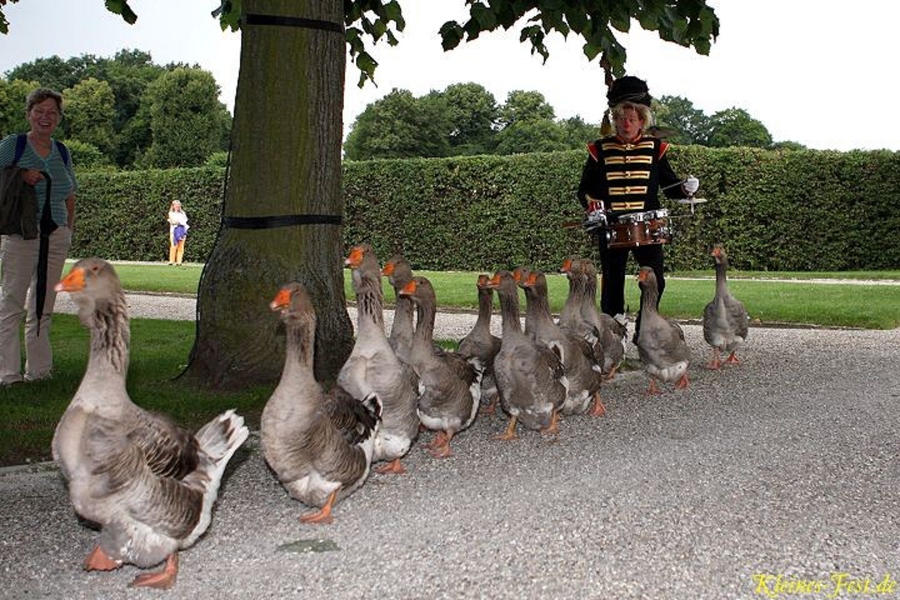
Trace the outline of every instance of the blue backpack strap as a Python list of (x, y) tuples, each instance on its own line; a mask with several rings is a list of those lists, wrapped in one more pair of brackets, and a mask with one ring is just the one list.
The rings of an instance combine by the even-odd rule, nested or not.
[(62, 142), (54, 140), (58, 150), (63, 160), (64, 165), (67, 167), (70, 165), (70, 157), (69, 152), (66, 146)]
[(21, 158), (24, 152), (26, 146), (27, 140), (27, 134), (21, 134), (21, 133), (17, 135), (15, 149), (14, 157), (11, 166), (16, 166)]

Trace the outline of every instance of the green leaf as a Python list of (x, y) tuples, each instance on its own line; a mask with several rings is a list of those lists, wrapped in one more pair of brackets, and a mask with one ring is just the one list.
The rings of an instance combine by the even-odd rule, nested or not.
[(222, 0), (221, 5), (212, 11), (212, 16), (218, 18), (223, 31), (227, 30), (236, 31), (240, 30), (241, 0)]
[(587, 57), (588, 61), (593, 61), (600, 53), (601, 49), (597, 46), (590, 43), (586, 43), (582, 46), (584, 55)]
[(126, 22), (133, 25), (137, 20), (137, 16), (130, 7), (127, 0), (106, 0), (105, 4), (107, 9), (111, 12), (121, 15)]
[(359, 87), (363, 87), (366, 80), (371, 80), (374, 84), (374, 73), (378, 64), (372, 56), (363, 50), (355, 57), (354, 62), (360, 71), (360, 79), (358, 85)]
[(439, 30), (442, 40), (442, 46), (445, 51), (451, 50), (459, 45), (462, 40), (464, 31), (463, 29), (457, 21), (448, 21), (443, 24)]
[(383, 15), (386, 20), (397, 23), (398, 30), (402, 32), (405, 22), (402, 13), (402, 9), (400, 5), (396, 0), (393, 0), (384, 5), (383, 10)]
[(568, 24), (572, 31), (574, 31), (579, 34), (584, 32), (588, 26), (589, 22), (587, 14), (582, 11), (570, 10), (565, 12), (565, 17)]
[(479, 28), (479, 31), (491, 31), (498, 26), (495, 14), (487, 7), (480, 3), (475, 3), (470, 10), (470, 14), (472, 18), (477, 24)]

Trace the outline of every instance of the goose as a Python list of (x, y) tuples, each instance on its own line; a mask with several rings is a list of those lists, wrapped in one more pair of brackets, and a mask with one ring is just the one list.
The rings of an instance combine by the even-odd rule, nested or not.
[(703, 318), (703, 327), (704, 339), (712, 348), (712, 355), (707, 367), (711, 369), (717, 369), (721, 367), (720, 353), (730, 353), (724, 362), (728, 364), (740, 364), (735, 351), (747, 339), (749, 317), (744, 305), (730, 293), (727, 285), (726, 274), (728, 263), (727, 255), (722, 245), (715, 245), (710, 254), (715, 263), (716, 277), (716, 287), (714, 299), (706, 305)]
[(88, 258), (78, 261), (54, 289), (69, 292), (78, 309), (79, 319), (91, 332), (90, 355), (83, 379), (57, 426), (52, 441), (52, 455), (67, 482), (71, 501), (77, 514), (100, 527), (99, 541), (84, 563), (85, 570), (114, 570), (127, 563), (146, 569), (165, 561), (162, 571), (138, 575), (131, 584), (138, 587), (168, 588), (175, 584), (178, 572), (178, 551), (190, 547), (208, 529), (225, 466), (250, 433), (242, 418), (229, 409), (193, 433), (176, 426), (169, 417), (142, 409), (131, 401), (125, 386), (129, 361), (130, 329), (125, 296), (114, 268), (101, 258)]
[(373, 460), (388, 463), (374, 469), (379, 474), (404, 474), (406, 470), (401, 461), (418, 435), (417, 394), (415, 386), (416, 377), (412, 368), (400, 361), (390, 346), (385, 333), (383, 310), (383, 293), (381, 283), (381, 271), (371, 245), (361, 244), (351, 249), (344, 263), (351, 269), (353, 287), (356, 293), (358, 318), (356, 340), (350, 355), (338, 374), (337, 383), (359, 402), (375, 394), (383, 404), (381, 425), (376, 434)]
[(434, 345), (433, 334), (436, 315), (436, 296), (432, 285), (426, 277), (414, 277), (400, 292), (401, 296), (411, 299), (416, 304), (417, 320), (411, 355), (412, 364), (419, 378), (419, 390), (418, 413), (420, 420), (425, 427), (439, 432), (428, 451), (435, 458), (451, 456), (450, 443), (454, 436), (472, 423), (480, 406), (482, 369), (479, 359), (468, 360), (458, 354), (444, 351), (438, 352)]
[(586, 275), (583, 270), (581, 260), (576, 257), (570, 257), (565, 259), (560, 269), (566, 275), (569, 282), (569, 290), (564, 307), (560, 314), (558, 323), (561, 329), (586, 340), (589, 344), (592, 351), (591, 360), (601, 366), (601, 371), (605, 364), (605, 354), (601, 341), (601, 331), (602, 325), (595, 309), (592, 315), (585, 311), (584, 306), (588, 300), (586, 296)]
[(566, 381), (559, 355), (549, 348), (539, 344), (523, 333), (520, 317), (518, 291), (512, 273), (500, 269), (491, 277), (490, 286), (497, 291), (500, 302), (502, 323), (501, 348), (494, 360), (494, 369), (502, 406), (511, 418), (505, 433), (495, 437), (501, 440), (511, 440), (516, 438), (516, 426), (519, 421), (527, 429), (540, 430), (544, 433), (558, 433), (558, 414), (566, 399)]
[(639, 356), (650, 379), (650, 386), (647, 393), (652, 395), (660, 393), (656, 385), (656, 380), (667, 382), (677, 381), (675, 389), (685, 389), (689, 387), (688, 371), (691, 355), (682, 330), (678, 324), (661, 316), (658, 312), (658, 291), (655, 273), (650, 267), (641, 267), (637, 276), (642, 295), (640, 335), (637, 340)]
[(486, 274), (480, 274), (476, 282), (479, 309), (476, 321), (472, 329), (460, 342), (457, 350), (463, 357), (468, 359), (477, 358), (483, 366), (484, 370), (481, 386), (481, 397), (485, 413), (494, 414), (499, 397), (493, 367), (495, 356), (499, 352), (501, 343), (500, 338), (492, 334), (490, 327), (493, 309), (493, 290), (490, 286), (490, 277)]
[(530, 271), (521, 285), (525, 291), (528, 307), (526, 327), (530, 319), (533, 339), (538, 343), (556, 351), (560, 357), (568, 384), (566, 398), (561, 409), (562, 415), (585, 414), (591, 407), (590, 414), (594, 416), (601, 416), (606, 412), (600, 396), (600, 389), (602, 380), (601, 365), (595, 362), (594, 350), (586, 339), (574, 333), (561, 328), (553, 322), (549, 303), (546, 276), (539, 270)]
[(409, 262), (402, 255), (393, 255), (385, 264), (381, 272), (382, 276), (386, 276), (395, 292), (395, 306), (394, 317), (388, 341), (400, 360), (409, 364), (409, 354), (413, 339), (415, 309), (412, 300), (399, 294), (400, 290), (412, 279), (413, 275)]
[[(534, 333), (532, 330), (534, 318), (530, 316), (530, 311), (534, 311), (534, 308), (526, 302), (524, 321), (524, 334), (528, 337), (534, 339)], [(530, 269), (525, 267), (515, 267), (512, 272), (512, 276), (513, 280), (517, 286), (522, 287), (523, 283), (530, 273)]]
[(587, 339), (593, 336), (597, 338), (597, 332), (593, 324), (582, 316), (582, 301), (585, 291), (584, 287), (585, 282), (579, 257), (566, 257), (559, 270), (567, 276), (569, 286), (568, 293), (563, 307), (560, 312), (558, 322), (560, 326)]
[(603, 372), (606, 380), (613, 380), (624, 358), (627, 330), (623, 316), (621, 321), (617, 318), (599, 311), (597, 307), (597, 270), (595, 264), (589, 259), (582, 258), (579, 262), (584, 279), (584, 286), (585, 292), (582, 298), (582, 317), (593, 324), (599, 333), (599, 339), (603, 352)]
[(371, 395), (360, 403), (337, 385), (325, 396), (313, 373), (316, 315), (306, 287), (296, 282), (282, 287), (270, 304), (271, 310), (279, 312), (286, 329), (286, 357), (281, 379), (264, 407), (261, 419), (261, 445), (265, 459), (279, 481), (292, 497), (321, 510), (301, 516), (302, 523), (332, 523), (332, 506), (361, 486), (368, 477), (382, 408), (376, 395)]

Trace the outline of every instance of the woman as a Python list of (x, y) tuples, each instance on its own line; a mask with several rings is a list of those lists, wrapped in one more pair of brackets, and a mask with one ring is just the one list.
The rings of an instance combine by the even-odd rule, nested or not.
[(186, 214), (183, 212), (180, 201), (175, 200), (171, 203), (168, 215), (170, 248), (169, 249), (169, 260), (168, 264), (180, 266), (183, 260), (184, 249), (186, 234), (188, 227)]
[[(700, 181), (692, 177), (682, 181), (674, 172), (666, 155), (668, 143), (646, 133), (652, 124), (651, 97), (646, 83), (636, 77), (626, 76), (614, 81), (608, 92), (607, 97), (615, 129), (612, 133), (588, 145), (589, 156), (584, 167), (577, 197), (589, 215), (601, 211), (608, 222), (614, 222), (623, 214), (660, 209), (658, 193), (662, 190), (668, 198), (684, 198), (696, 192)], [(605, 235), (599, 237), (601, 269), (601, 311), (612, 316), (624, 315), (625, 309), (624, 287), (627, 258), (630, 250), (639, 266), (652, 266), (657, 279), (660, 298), (665, 286), (663, 270), (663, 245), (657, 244), (617, 249), (607, 248)], [(635, 341), (640, 327), (639, 320), (635, 325)]]
[[(49, 213), (52, 223), (44, 222), (45, 231), (36, 239), (25, 239), (20, 235), (3, 235), (0, 241), (0, 287), (0, 388), (23, 381), (34, 381), (48, 378), (52, 375), (53, 362), (50, 342), (51, 320), (56, 294), (53, 287), (60, 279), (67, 254), (70, 248), (74, 223), (77, 184), (68, 153), (52, 136), (64, 115), (62, 94), (50, 89), (38, 88), (26, 97), (26, 118), (30, 126), (24, 150), (17, 164), (23, 170), (22, 177), (24, 182), (35, 187), (38, 204), (38, 219), (39, 223), (47, 200), (47, 187), (50, 186)], [(45, 238), (48, 246), (45, 296), (41, 315), (36, 308), (36, 288), (39, 280), (37, 272), (41, 239)], [(0, 142), (0, 168), (14, 163), (17, 135), (9, 135)], [(23, 376), (21, 363), (20, 326), (25, 315), (25, 367)]]

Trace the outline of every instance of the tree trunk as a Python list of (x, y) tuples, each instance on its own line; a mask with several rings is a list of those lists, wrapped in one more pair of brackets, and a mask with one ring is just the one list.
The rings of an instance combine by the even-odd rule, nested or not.
[[(343, 89), (346, 54), (343, 30), (343, 3), (339, 0), (243, 0), (242, 45), (233, 130), (231, 164), (219, 235), (201, 278), (198, 299), (198, 329), (186, 377), (202, 386), (220, 389), (239, 389), (252, 384), (276, 382), (284, 364), (284, 338), (280, 320), (269, 310), (269, 303), (281, 285), (297, 279), (308, 288), (317, 312), (316, 375), (321, 380), (333, 379), (353, 347), (353, 328), (346, 310), (343, 284), (340, 227), (339, 223), (296, 223), (316, 214), (339, 218), (344, 212), (340, 185)], [(293, 20), (255, 25), (252, 15), (287, 17)], [(339, 31), (328, 29), (326, 23), (337, 24)]]

